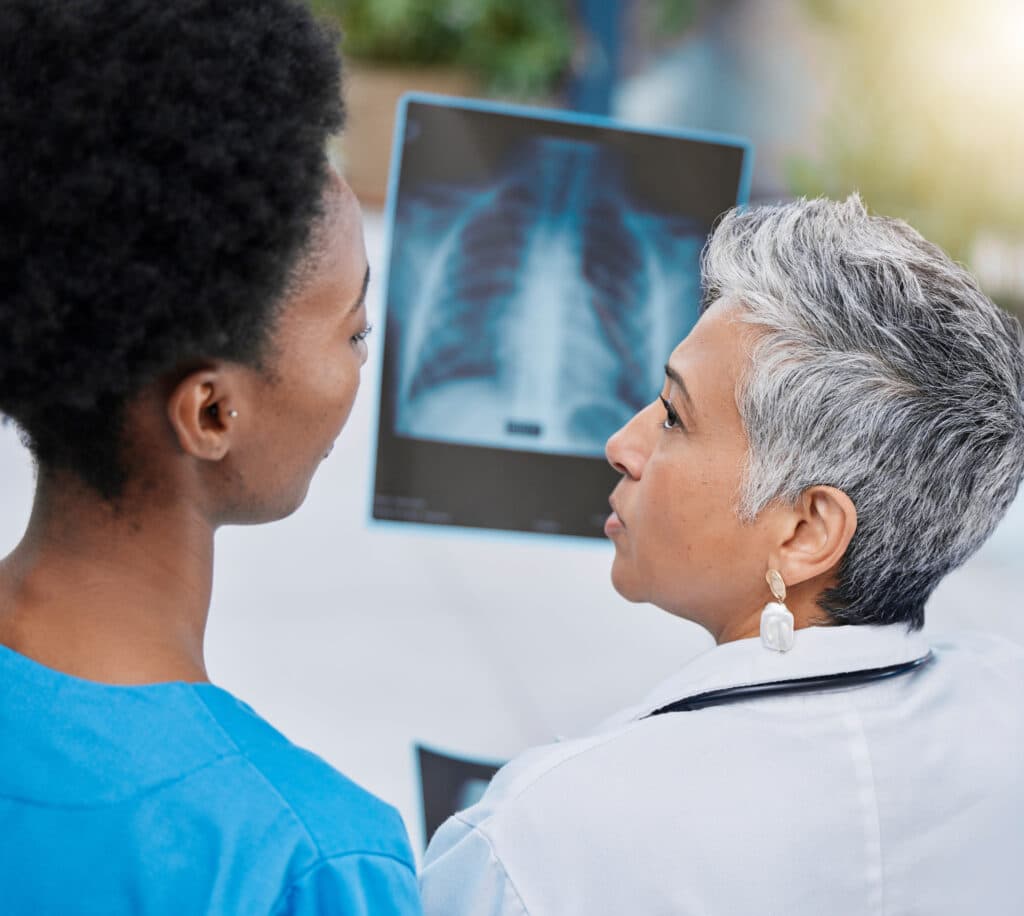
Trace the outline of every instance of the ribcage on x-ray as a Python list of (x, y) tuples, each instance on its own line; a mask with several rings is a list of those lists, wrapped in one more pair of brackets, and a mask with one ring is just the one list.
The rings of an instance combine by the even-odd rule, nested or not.
[[(421, 276), (410, 282), (399, 376), (396, 429), (404, 434), (465, 441), (467, 436), (488, 444), (600, 455), (605, 439), (652, 396), (669, 343), (661, 338), (674, 332), (671, 309), (688, 310), (665, 279), (692, 266), (681, 254), (697, 252), (693, 232), (666, 257), (666, 219), (638, 212), (624, 195), (619, 165), (596, 146), (571, 141), (543, 139), (526, 146), (504, 180), (485, 191), (432, 190), (430, 225), (444, 228), (433, 234)], [(445, 389), (461, 382), (459, 398), (445, 401)], [(479, 422), (463, 422), (466, 412), (477, 411)], [(490, 416), (501, 413), (501, 424), (488, 426)]]
[(536, 212), (536, 203), (526, 186), (512, 183), (502, 188), (490, 204), (464, 222), (451, 244), (451, 253), (444, 263), (437, 290), (406, 396), (412, 399), (430, 387), (455, 379), (498, 377), (503, 371), (501, 325), (520, 284), (531, 219)]

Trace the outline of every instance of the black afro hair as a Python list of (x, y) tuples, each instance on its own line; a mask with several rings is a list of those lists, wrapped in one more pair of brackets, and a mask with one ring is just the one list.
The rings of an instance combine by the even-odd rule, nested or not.
[(0, 358), (0, 410), (19, 424), (41, 469), (67, 469), (108, 497), (116, 496), (125, 482), (120, 440), (125, 406), (141, 386), (205, 359), (222, 358), (258, 365), (282, 295), (315, 226), (327, 177), (326, 142), (343, 124), (337, 37), (292, 0), (0, 0)]

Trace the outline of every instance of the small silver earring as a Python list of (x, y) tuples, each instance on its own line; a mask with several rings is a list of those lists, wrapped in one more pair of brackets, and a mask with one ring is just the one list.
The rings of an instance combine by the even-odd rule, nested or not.
[(785, 605), (786, 587), (781, 575), (776, 569), (769, 569), (765, 577), (775, 601), (767, 603), (762, 611), (760, 622), (760, 635), (762, 643), (766, 648), (779, 652), (788, 652), (793, 646), (795, 641), (794, 628), (794, 616)]
[(227, 412), (227, 416), (232, 419), (237, 418), (239, 414), (237, 410), (232, 409)]

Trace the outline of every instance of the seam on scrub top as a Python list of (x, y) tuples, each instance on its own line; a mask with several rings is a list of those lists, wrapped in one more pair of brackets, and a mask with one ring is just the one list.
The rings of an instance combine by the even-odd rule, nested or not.
[(0, 791), (0, 799), (40, 808), (59, 810), (72, 810), (85, 811), (112, 807), (134, 801), (145, 796), (161, 792), (172, 786), (182, 782), (209, 768), (242, 756), (236, 751), (232, 751), (206, 761), (192, 769), (168, 779), (149, 785), (142, 789), (113, 799), (91, 803), (57, 803), (20, 796)]
[(476, 833), (486, 844), (492, 858), (498, 867), (515, 896), (524, 915), (529, 916), (529, 911), (519, 890), (497, 852), (489, 836), (483, 830), (463, 819), (458, 813), (452, 817), (467, 826), (472, 833)]
[(853, 704), (849, 703), (847, 711), (843, 718), (851, 739), (851, 754), (858, 785), (858, 808), (862, 817), (861, 829), (865, 838), (865, 850), (869, 864), (876, 872), (875, 880), (870, 882), (872, 892), (868, 901), (872, 912), (882, 916), (885, 910), (884, 875), (882, 852), (881, 823), (873, 765), (861, 714)]
[[(236, 749), (237, 754), (260, 779), (297, 823), (315, 850), (318, 858), (325, 858), (324, 851), (313, 835), (303, 818), (298, 813), (295, 808), (254, 761), (241, 749), (230, 732), (226, 729), (198, 691), (192, 690), (207, 714), (226, 739)], [(295, 750), (302, 750), (289, 742), (288, 746)]]
[(369, 858), (389, 860), (403, 866), (410, 874), (416, 886), (416, 871), (408, 861), (392, 854), (370, 850), (354, 850), (327, 856), (321, 856), (311, 865), (305, 869), (282, 890), (272, 905), (270, 912), (275, 915), (280, 912), (282, 907), (297, 889), (299, 884), (319, 869), (336, 861), (359, 856)]

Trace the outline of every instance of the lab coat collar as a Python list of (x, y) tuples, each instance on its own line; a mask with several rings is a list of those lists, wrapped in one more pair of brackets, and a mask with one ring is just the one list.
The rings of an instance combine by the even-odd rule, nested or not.
[(675, 674), (652, 691), (641, 703), (615, 718), (619, 722), (642, 718), (666, 705), (710, 691), (880, 668), (912, 661), (923, 657), (929, 653), (928, 641), (920, 631), (909, 631), (903, 623), (879, 626), (808, 627), (797, 631), (795, 644), (789, 652), (781, 653), (765, 648), (758, 637), (739, 640), (716, 646), (696, 657)]

